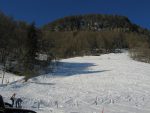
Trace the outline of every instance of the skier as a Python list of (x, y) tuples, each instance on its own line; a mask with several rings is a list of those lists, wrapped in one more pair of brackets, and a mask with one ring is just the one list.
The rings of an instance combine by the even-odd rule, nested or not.
[(15, 96), (17, 95), (15, 93), (11, 96), (10, 100), (12, 101), (12, 106), (14, 106), (14, 103), (16, 99)]
[(19, 97), (16, 101), (16, 108), (21, 108), (22, 106), (21, 107), (22, 99), (20, 98)]

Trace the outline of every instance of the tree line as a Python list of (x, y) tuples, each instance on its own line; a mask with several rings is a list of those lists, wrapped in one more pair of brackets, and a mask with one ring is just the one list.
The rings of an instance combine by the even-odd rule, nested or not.
[(42, 63), (38, 60), (36, 58), (38, 53), (41, 52), (46, 52), (44, 47), (41, 46), (43, 46), (43, 42), (45, 42), (42, 38), (42, 33), (40, 29), (36, 27), (34, 22), (30, 24), (25, 23), (27, 22), (21, 21), (16, 21), (12, 18), (8, 16), (7, 16), (1, 12), (0, 15), (0, 62), (3, 67), (2, 69), (4, 72), (7, 71), (20, 75), (25, 75), (27, 78), (35, 73), (36, 73), (36, 67), (42, 66), (46, 64), (47, 62)]
[[(142, 51), (141, 48), (146, 49), (146, 54), (148, 53), (150, 46), (150, 30), (144, 29), (137, 25), (131, 23), (129, 19), (123, 16), (109, 15), (90, 15), (65, 17), (43, 26), (40, 28), (36, 27), (34, 22), (30, 24), (23, 21), (17, 21), (1, 12), (0, 15), (0, 62), (3, 67), (3, 72), (8, 71), (20, 75), (24, 75), (28, 78), (33, 75), (37, 75), (39, 70), (46, 68), (50, 64), (52, 60), (70, 57), (88, 55), (99, 55), (105, 53), (113, 52), (117, 49), (130, 49), (134, 50), (134, 56), (135, 58), (135, 50), (139, 50)], [(48, 56), (47, 60), (42, 61), (37, 58), (39, 54), (44, 54)], [(141, 52), (136, 52), (137, 53)]]
[(56, 46), (51, 47), (51, 52), (58, 58), (64, 58), (77, 56), (90, 55), (99, 55), (105, 53), (115, 52), (116, 49), (131, 49), (145, 47), (145, 48), (149, 48), (150, 43), (149, 42), (149, 37), (142, 34), (135, 33), (131, 32), (130, 33), (116, 32), (111, 31), (95, 32), (77, 31), (79, 32), (45, 32), (43, 36), (47, 42), (54, 43), (52, 44)]
[(146, 29), (144, 29), (137, 25), (132, 23), (127, 17), (118, 15), (114, 15), (98, 14), (87, 14), (85, 15), (67, 16), (68, 17), (61, 18), (47, 24), (43, 26), (44, 31), (45, 30), (56, 31), (117, 31), (130, 32), (128, 31), (134, 32), (138, 32), (144, 34), (150, 35), (150, 32)]
[[(70, 16), (58, 19), (45, 25), (42, 28), (43, 33), (44, 31), (44, 36), (42, 36), (48, 40), (51, 40), (54, 44), (56, 46), (51, 49), (56, 51), (52, 52), (54, 53), (59, 57), (69, 57), (77, 55), (86, 55), (93, 54), (111, 52), (115, 50), (113, 49), (120, 48), (126, 48), (131, 50), (131, 56), (135, 59), (141, 60), (146, 62), (150, 62), (149, 52), (150, 44), (150, 31), (147, 29), (135, 24), (130, 21), (127, 17), (118, 15), (93, 14), (90, 14), (86, 15), (82, 15)], [(67, 43), (65, 42), (70, 42), (66, 44), (68, 45), (63, 45)], [(147, 59), (146, 61), (142, 59)]]

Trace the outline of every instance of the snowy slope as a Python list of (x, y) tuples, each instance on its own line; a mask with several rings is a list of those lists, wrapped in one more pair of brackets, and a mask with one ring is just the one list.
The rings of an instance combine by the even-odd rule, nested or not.
[(114, 53), (97, 56), (92, 56), (78, 57), (67, 59), (62, 60), (59, 66), (54, 73), (40, 76), (35, 78), (30, 79), (28, 82), (23, 82), (19, 81), (11, 84), (4, 87), (0, 87), (0, 93), (5, 97), (5, 101), (9, 101), (9, 97), (15, 92), (19, 98), (20, 96), (24, 100), (23, 107), (35, 110), (39, 113), (102, 113), (102, 110), (104, 110), (104, 113), (150, 113), (150, 64), (135, 61), (129, 58), (128, 53), (124, 52), (125, 53), (113, 54)]
[[(3, 85), (11, 84), (12, 83), (23, 80), (24, 77), (20, 76), (16, 76), (16, 75), (5, 72), (4, 77)], [(3, 76), (3, 71), (1, 69), (0, 71), (0, 86), (3, 86), (1, 85)]]

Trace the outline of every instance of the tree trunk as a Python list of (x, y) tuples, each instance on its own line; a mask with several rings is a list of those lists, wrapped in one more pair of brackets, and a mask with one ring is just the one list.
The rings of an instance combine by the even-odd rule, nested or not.
[(3, 70), (2, 83), (3, 84), (5, 76), (5, 73), (6, 69), (5, 71), (6, 65), (4, 64)]

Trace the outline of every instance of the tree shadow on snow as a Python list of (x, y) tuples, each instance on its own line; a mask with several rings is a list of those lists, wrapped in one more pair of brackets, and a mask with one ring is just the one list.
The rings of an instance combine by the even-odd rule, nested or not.
[(55, 83), (47, 83), (35, 82), (29, 82), (32, 83), (42, 85), (55, 85)]
[(95, 64), (91, 63), (72, 63), (64, 62), (60, 62), (58, 67), (57, 68), (54, 73), (54, 76), (72, 76), (80, 74), (86, 74), (99, 73), (109, 71), (111, 70), (100, 70), (96, 71), (88, 69), (91, 67), (96, 66)]

